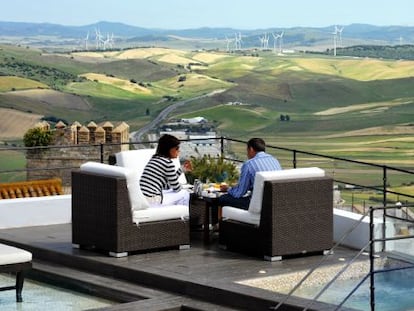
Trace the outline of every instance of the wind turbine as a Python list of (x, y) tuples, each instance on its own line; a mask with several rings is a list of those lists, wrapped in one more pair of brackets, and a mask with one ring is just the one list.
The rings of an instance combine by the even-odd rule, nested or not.
[(282, 31), (279, 35), (279, 53), (282, 54), (283, 50), (282, 46), (283, 40), (284, 31)]
[(273, 48), (275, 54), (276, 52), (277, 40), (279, 39), (280, 35), (278, 34), (272, 33), (272, 35), (274, 39), (274, 44)]
[(233, 40), (229, 38), (226, 36), (225, 35), (226, 44), (227, 52), (231, 51), (230, 50), (230, 45), (233, 41)]
[(88, 43), (89, 35), (89, 31), (88, 31), (86, 36), (84, 40), (85, 48), (86, 52), (88, 49)]
[(101, 46), (102, 38), (102, 36), (99, 29), (97, 28), (95, 28), (95, 37), (96, 49), (99, 50)]
[(242, 39), (241, 37), (241, 33), (239, 32), (240, 33), (236, 33), (235, 36), (235, 48), (236, 50), (240, 50), (241, 48)]
[(338, 35), (338, 39), (339, 47), (342, 47), (342, 32), (344, 28), (345, 27), (337, 27), (336, 30), (339, 36)]
[(107, 33), (107, 37), (104, 41), (102, 38), (103, 48), (103, 50), (107, 50), (106, 49), (109, 44), (110, 47), (111, 43), (111, 39), (109, 33)]
[(333, 38), (334, 52), (334, 56), (336, 56), (337, 45), (338, 33), (338, 28), (336, 25), (335, 28), (334, 32), (332, 32)]
[(264, 39), (264, 49), (266, 49), (267, 51), (269, 44), (269, 36), (266, 32), (265, 34)]
[(259, 37), (260, 43), (260, 47), (263, 48), (263, 37)]
[(268, 49), (269, 36), (266, 32), (263, 37), (260, 37), (261, 44), (261, 48), (264, 50)]
[(265, 37), (259, 37), (259, 38), (261, 45), (260, 44), (262, 50), (263, 48), (264, 50), (265, 42)]
[(111, 35), (109, 39), (109, 40), (108, 44), (109, 42), (109, 46), (112, 50), (113, 47), (114, 41), (114, 35), (112, 32)]

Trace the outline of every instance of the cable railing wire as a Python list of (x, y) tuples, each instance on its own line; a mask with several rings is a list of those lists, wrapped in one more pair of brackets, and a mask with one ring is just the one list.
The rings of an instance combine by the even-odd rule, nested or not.
[[(275, 310), (279, 309), (282, 305), (286, 303), (287, 301), (296, 291), (310, 276), (313, 272), (317, 270), (327, 259), (328, 258), (327, 256), (323, 256), (319, 262), (307, 272), (307, 273), (290, 291), (273, 309), (274, 310)], [(359, 226), (367, 215), (367, 213), (366, 213), (361, 216), (361, 218), (357, 221), (346, 231), (343, 234), (333, 247), (329, 250), (329, 253), (333, 253), (336, 248), (352, 233), (355, 228)]]

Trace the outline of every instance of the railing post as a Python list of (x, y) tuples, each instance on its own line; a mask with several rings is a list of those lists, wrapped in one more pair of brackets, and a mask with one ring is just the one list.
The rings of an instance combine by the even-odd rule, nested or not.
[(224, 138), (222, 135), (220, 138), (220, 148), (221, 156), (223, 159), (224, 155)]
[[(383, 166), (383, 207), (386, 207), (387, 203), (387, 171), (386, 166)], [(383, 209), (383, 219), (382, 234), (382, 238), (385, 239), (386, 235), (386, 222), (387, 210), (385, 209)], [(382, 246), (382, 251), (385, 251), (386, 242), (383, 239)]]
[(293, 150), (293, 168), (296, 168), (297, 160), (296, 158), (297, 152), (296, 150)]
[(370, 230), (369, 234), (370, 242), (370, 252), (369, 256), (370, 264), (370, 301), (371, 311), (375, 311), (375, 283), (374, 276), (374, 246), (375, 246), (373, 241), (374, 239), (374, 210), (372, 206), (370, 208)]
[(100, 145), (100, 162), (103, 163), (104, 163), (104, 145), (102, 142)]
[(384, 208), (387, 204), (387, 173), (386, 166), (383, 166), (383, 206)]

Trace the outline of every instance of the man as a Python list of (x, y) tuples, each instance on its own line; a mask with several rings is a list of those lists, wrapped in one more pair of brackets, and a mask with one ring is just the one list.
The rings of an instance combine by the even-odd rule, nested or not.
[(256, 172), (266, 171), (281, 170), (281, 166), (277, 159), (265, 152), (266, 145), (263, 139), (259, 138), (252, 138), (247, 143), (247, 154), (248, 160), (243, 163), (239, 180), (236, 186), (229, 188), (226, 185), (221, 188), (222, 191), (227, 191), (228, 193), (220, 197), (218, 202), (220, 206), (231, 206), (247, 210), (248, 209), (251, 197), (249, 191), (253, 190), (254, 181)]

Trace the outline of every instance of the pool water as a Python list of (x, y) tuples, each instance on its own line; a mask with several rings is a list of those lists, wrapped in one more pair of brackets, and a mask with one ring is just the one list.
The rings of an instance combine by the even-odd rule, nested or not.
[[(16, 290), (0, 291), (0, 311), (42, 311), (47, 310), (74, 311), (106, 307), (117, 304), (116, 302), (110, 301), (69, 290), (53, 286), (28, 279), (25, 279), (22, 293), (23, 301), (22, 303), (16, 303)], [(15, 277), (12, 277), (7, 274), (0, 274), (0, 287), (14, 285), (15, 281)]]
[[(414, 310), (414, 273), (413, 268), (395, 271), (375, 274), (375, 311), (399, 311)], [(359, 282), (356, 280), (341, 280), (332, 285), (318, 300), (324, 302), (332, 303), (338, 305), (355, 286)], [(368, 278), (361, 286), (347, 301), (343, 306), (361, 310), (370, 310), (370, 282)], [(314, 287), (311, 293), (309, 288), (301, 289), (299, 288), (295, 293), (296, 296), (307, 298), (313, 298), (317, 292)]]
[[(375, 311), (403, 311), (414, 310), (414, 268), (412, 263), (393, 259), (387, 257), (379, 258), (375, 260), (375, 270), (388, 269), (400, 269), (398, 270), (383, 272), (379, 272), (375, 274)], [(361, 260), (351, 264), (345, 272), (329, 286), (325, 292), (317, 298), (317, 301), (336, 305), (340, 305), (347, 296), (369, 272), (369, 260)], [(291, 295), (298, 297), (305, 298), (310, 300), (308, 307), (312, 306), (312, 301), (326, 285), (330, 283), (333, 279), (347, 263), (340, 258), (340, 264), (329, 265), (321, 267), (313, 272)], [(264, 289), (285, 294), (289, 294), (303, 279), (308, 272), (307, 270), (237, 281), (237, 283)], [(370, 301), (370, 281), (369, 277), (353, 294), (342, 306), (362, 311), (371, 310)]]

